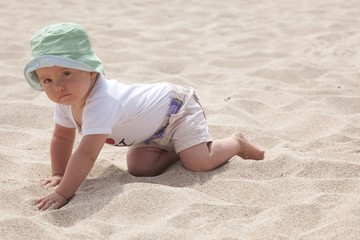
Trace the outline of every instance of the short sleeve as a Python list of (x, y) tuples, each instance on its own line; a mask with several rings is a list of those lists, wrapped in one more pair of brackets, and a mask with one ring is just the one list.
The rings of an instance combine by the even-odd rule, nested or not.
[(70, 116), (70, 107), (58, 104), (55, 104), (54, 111), (54, 119), (55, 123), (67, 128), (76, 128), (76, 125), (71, 121)]
[(125, 114), (121, 104), (113, 98), (109, 96), (99, 96), (88, 101), (84, 109), (83, 114), (83, 124), (81, 133), (83, 136), (93, 134), (111, 134), (113, 126), (118, 122), (121, 115), (120, 113)]

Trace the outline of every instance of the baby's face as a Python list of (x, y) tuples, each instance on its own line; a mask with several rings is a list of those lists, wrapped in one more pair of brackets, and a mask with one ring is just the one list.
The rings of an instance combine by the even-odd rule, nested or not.
[(35, 71), (45, 92), (49, 99), (56, 103), (67, 105), (82, 106), (85, 104), (86, 100), (94, 85), (97, 77), (97, 72), (89, 72), (73, 69), (54, 66), (52, 67), (41, 68)]

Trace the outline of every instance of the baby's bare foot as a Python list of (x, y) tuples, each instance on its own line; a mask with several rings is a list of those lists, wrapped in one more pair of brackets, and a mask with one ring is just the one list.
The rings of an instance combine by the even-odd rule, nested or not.
[(262, 160), (264, 159), (265, 151), (260, 149), (256, 146), (250, 142), (245, 138), (243, 134), (239, 133), (236, 133), (231, 136), (232, 137), (234, 138), (239, 142), (240, 146), (240, 150), (238, 154), (237, 155), (244, 159)]

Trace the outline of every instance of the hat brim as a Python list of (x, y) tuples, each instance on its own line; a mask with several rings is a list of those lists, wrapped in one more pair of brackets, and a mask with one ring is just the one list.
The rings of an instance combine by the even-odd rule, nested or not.
[(98, 72), (102, 73), (100, 71), (89, 66), (81, 62), (66, 57), (50, 55), (45, 55), (36, 58), (32, 60), (25, 66), (24, 71), (24, 75), (26, 80), (30, 86), (36, 90), (41, 91), (43, 91), (40, 81), (35, 71), (36, 70), (41, 68), (57, 66), (67, 68), (77, 69), (78, 70), (92, 72)]

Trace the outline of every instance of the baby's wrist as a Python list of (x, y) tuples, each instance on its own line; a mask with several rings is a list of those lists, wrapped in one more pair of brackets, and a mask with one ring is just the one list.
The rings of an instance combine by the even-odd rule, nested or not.
[(52, 177), (58, 177), (62, 178), (64, 176), (61, 174), (52, 174)]
[(66, 200), (66, 203), (69, 199), (64, 196), (64, 195), (60, 193), (56, 190), (55, 189), (55, 193), (61, 197)]

